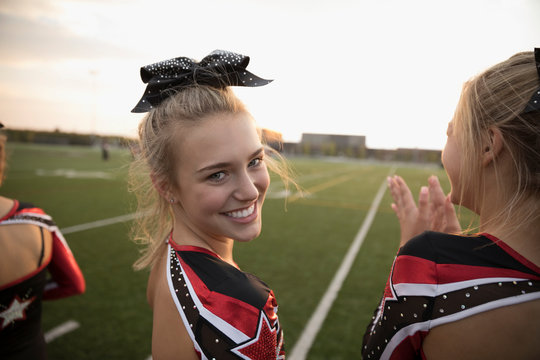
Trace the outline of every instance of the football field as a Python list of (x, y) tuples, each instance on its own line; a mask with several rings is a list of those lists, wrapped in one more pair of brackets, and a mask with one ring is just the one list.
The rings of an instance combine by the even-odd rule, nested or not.
[[(308, 192), (304, 198), (291, 193), (285, 207), (283, 184), (273, 175), (263, 212), (263, 231), (260, 237), (249, 243), (235, 245), (235, 260), (243, 270), (257, 275), (273, 289), (278, 300), (280, 321), (284, 331), (287, 354), (291, 353), (299, 339), (313, 338), (304, 349), (307, 359), (359, 359), (362, 336), (382, 293), (399, 240), (399, 224), (390, 207), (390, 196), (383, 186), (386, 176), (394, 172), (404, 177), (416, 195), (431, 173), (438, 175), (445, 192), (450, 189), (443, 169), (435, 165), (424, 166), (332, 159), (293, 158), (289, 160), (297, 173), (296, 181)], [(127, 172), (131, 158), (128, 150), (112, 149), (109, 161), (102, 161), (99, 148), (35, 145), (8, 143), (8, 161), (7, 176), (1, 191), (1, 195), (33, 203), (52, 215), (59, 228), (65, 230), (65, 236), (85, 276), (88, 289), (84, 295), (43, 303), (43, 329), (49, 336), (48, 351), (50, 359), (148, 359), (151, 353), (151, 329), (152, 315), (145, 296), (148, 271), (134, 272), (131, 266), (138, 255), (138, 247), (129, 239), (129, 230), (135, 209), (134, 196), (127, 191)], [(364, 224), (364, 233), (358, 253), (351, 254), (349, 267), (344, 267), (345, 259)], [(307, 325), (314, 318), (320, 322), (320, 330)], [(327, 313), (319, 305), (326, 297)], [(336, 283), (336, 273), (341, 269), (342, 280)], [(335, 298), (326, 294), (335, 292)], [(380, 203), (377, 195), (381, 188)]]

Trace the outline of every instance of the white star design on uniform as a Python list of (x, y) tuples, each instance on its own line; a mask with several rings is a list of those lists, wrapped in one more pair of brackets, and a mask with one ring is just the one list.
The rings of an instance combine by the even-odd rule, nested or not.
[(26, 315), (25, 311), (27, 307), (31, 304), (35, 297), (23, 301), (16, 295), (8, 308), (0, 313), (0, 318), (3, 318), (2, 329), (11, 323), (17, 320), (25, 319)]
[(261, 311), (259, 316), (258, 327), (256, 335), (254, 338), (230, 350), (243, 359), (249, 360), (253, 358), (241, 352), (243, 351), (248, 353), (253, 352), (260, 356), (270, 354), (262, 354), (272, 348), (273, 352), (273, 357), (277, 359), (276, 348), (277, 326), (272, 327), (266, 315)]

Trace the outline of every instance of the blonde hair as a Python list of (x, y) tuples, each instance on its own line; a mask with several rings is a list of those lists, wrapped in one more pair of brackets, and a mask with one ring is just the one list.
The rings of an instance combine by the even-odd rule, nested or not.
[(497, 175), (496, 180), (501, 190), (505, 186), (505, 204), (491, 222), (499, 227), (514, 226), (537, 221), (540, 217), (540, 112), (522, 113), (532, 94), (540, 88), (540, 80), (536, 70), (533, 52), (522, 52), (492, 67), (468, 81), (464, 86), (455, 116), (455, 128), (460, 133), (462, 157), (459, 183), (468, 185), (462, 187), (460, 197), (461, 204), (466, 190), (471, 195), (471, 209), (482, 209), (484, 196), (481, 184), (485, 175), (482, 167), (481, 156), (490, 136), (490, 129), (497, 128), (502, 134), (504, 149), (509, 152), (513, 168), (510, 174), (511, 178), (503, 182), (500, 166), (495, 158), (494, 164)]
[[(142, 256), (133, 264), (136, 271), (152, 266), (166, 245), (166, 238), (172, 228), (173, 215), (170, 203), (159, 194), (155, 186), (162, 184), (175, 185), (175, 164), (181, 160), (173, 148), (176, 137), (182, 130), (189, 126), (197, 126), (201, 118), (220, 113), (235, 113), (248, 112), (245, 106), (235, 95), (230, 88), (219, 89), (207, 86), (197, 85), (182, 90), (171, 96), (149, 112), (141, 121), (138, 131), (139, 137), (138, 148), (134, 149), (134, 160), (130, 168), (130, 178), (129, 185), (130, 191), (135, 193), (138, 201), (137, 210), (141, 216), (133, 223), (132, 234), (135, 242), (143, 245)], [(288, 165), (281, 156), (267, 146), (265, 150), (270, 154), (264, 158), (269, 168), (280, 175), (286, 187), (292, 181)]]

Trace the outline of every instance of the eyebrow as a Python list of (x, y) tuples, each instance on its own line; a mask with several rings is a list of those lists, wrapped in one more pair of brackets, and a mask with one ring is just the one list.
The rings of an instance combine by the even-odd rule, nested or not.
[[(207, 166), (206, 166), (196, 171), (198, 173), (200, 173), (218, 169), (229, 167), (231, 166), (231, 163), (227, 162), (222, 162), (214, 164)], [(261, 147), (249, 156), (250, 159), (264, 152), (264, 147)]]

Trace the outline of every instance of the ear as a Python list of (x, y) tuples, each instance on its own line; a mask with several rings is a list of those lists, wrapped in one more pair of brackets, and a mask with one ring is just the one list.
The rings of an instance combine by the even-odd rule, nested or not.
[(153, 185), (160, 195), (162, 197), (168, 202), (172, 203), (171, 199), (175, 199), (172, 196), (171, 192), (169, 190), (170, 188), (168, 182), (164, 180), (158, 180), (154, 173), (150, 173), (150, 177)]
[(495, 158), (499, 156), (504, 146), (503, 141), (503, 137), (502, 133), (499, 128), (495, 127), (491, 127), (488, 131), (488, 141), (485, 145), (482, 155), (482, 163), (484, 167), (492, 163)]

